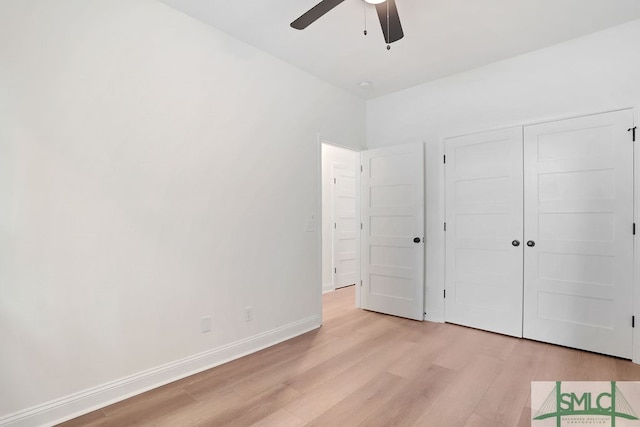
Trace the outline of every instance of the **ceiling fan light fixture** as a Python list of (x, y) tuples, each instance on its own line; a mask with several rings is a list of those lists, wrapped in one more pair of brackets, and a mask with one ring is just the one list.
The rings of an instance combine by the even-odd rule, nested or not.
[[(364, 0), (366, 3), (373, 4), (376, 10), (383, 34), (387, 45), (405, 37), (402, 28), (396, 5), (396, 0)], [(291, 27), (298, 30), (303, 30), (311, 24), (322, 17), (331, 10), (346, 0), (320, 0), (320, 2), (304, 13), (290, 24)], [(366, 21), (367, 11), (365, 8), (365, 34), (366, 36)]]

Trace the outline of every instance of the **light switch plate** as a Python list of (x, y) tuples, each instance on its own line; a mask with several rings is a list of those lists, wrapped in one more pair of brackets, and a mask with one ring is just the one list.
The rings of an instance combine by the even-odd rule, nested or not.
[(211, 317), (209, 316), (205, 316), (201, 318), (201, 331), (202, 333), (206, 333), (211, 331)]

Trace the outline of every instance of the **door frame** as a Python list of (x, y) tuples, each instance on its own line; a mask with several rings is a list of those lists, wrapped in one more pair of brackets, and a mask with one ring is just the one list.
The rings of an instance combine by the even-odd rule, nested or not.
[[(633, 157), (634, 161), (633, 168), (634, 181), (633, 186), (634, 205), (633, 220), (635, 224), (639, 224), (640, 200), (640, 151), (634, 143), (633, 148)], [(633, 301), (633, 306), (632, 310), (635, 316), (640, 317), (638, 311), (640, 307), (640, 286), (638, 282), (640, 270), (640, 244), (636, 235), (634, 239), (634, 258)], [(637, 364), (640, 364), (640, 326), (633, 328), (632, 361)], [(638, 126), (640, 122), (640, 104), (633, 108), (634, 126)], [(636, 143), (640, 142), (640, 133), (636, 128)]]
[[(317, 208), (318, 228), (317, 239), (318, 257), (317, 264), (318, 262), (319, 286), (320, 294), (323, 294), (323, 282), (322, 278), (323, 258), (323, 241), (322, 237), (323, 231), (323, 213), (322, 191), (323, 181), (323, 172), (322, 149), (323, 145), (326, 145), (348, 150), (357, 154), (357, 165), (360, 165), (360, 153), (362, 149), (359, 149), (334, 142), (323, 138), (319, 133), (317, 139), (318, 167), (317, 176), (319, 177), (318, 182), (318, 199)], [(359, 284), (361, 283), (361, 234), (359, 231), (356, 235), (356, 271), (355, 298), (354, 305), (357, 309), (361, 307), (360, 302), (361, 289)], [(361, 177), (356, 168), (355, 182), (356, 188), (356, 222), (361, 216), (361, 204), (360, 183)], [(333, 276), (331, 284), (335, 286)], [(332, 244), (332, 252), (333, 250), (333, 242)], [(333, 253), (332, 255), (332, 261), (333, 263)]]

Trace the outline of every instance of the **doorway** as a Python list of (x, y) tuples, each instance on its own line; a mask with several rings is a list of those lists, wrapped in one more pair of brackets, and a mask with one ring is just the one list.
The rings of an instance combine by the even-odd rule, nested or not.
[(323, 293), (355, 284), (356, 306), (364, 309), (422, 321), (424, 314), (424, 143), (413, 143), (372, 149), (359, 152), (321, 142), (321, 198), (322, 202), (321, 263)]
[(358, 204), (359, 174), (360, 154), (356, 151), (338, 146), (327, 142), (321, 143), (322, 220), (322, 293), (328, 292), (346, 286), (355, 285), (358, 279), (359, 255), (359, 217)]

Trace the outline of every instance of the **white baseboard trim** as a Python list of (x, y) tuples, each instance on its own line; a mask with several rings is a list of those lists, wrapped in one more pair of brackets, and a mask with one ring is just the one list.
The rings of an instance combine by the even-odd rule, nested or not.
[(330, 283), (323, 283), (322, 286), (322, 292), (323, 294), (329, 292), (334, 291), (333, 283), (329, 282)]
[(426, 321), (428, 321), (434, 323), (445, 323), (445, 321), (443, 317), (441, 316), (430, 316), (427, 314), (424, 319)]
[(263, 333), (169, 363), (74, 394), (5, 416), (0, 418), (0, 426), (22, 427), (49, 426), (57, 424), (147, 391), (211, 368), (252, 353), (320, 327), (322, 319), (317, 315), (306, 318)]

